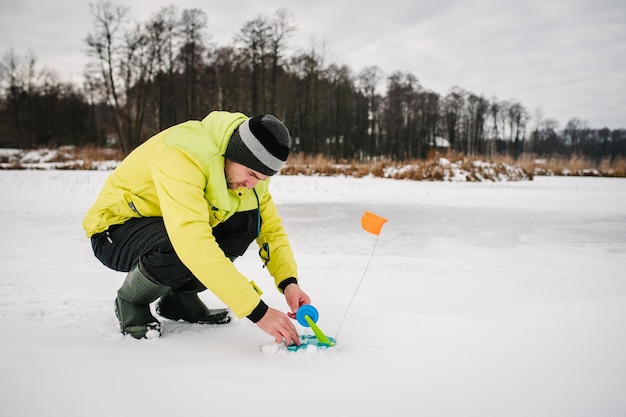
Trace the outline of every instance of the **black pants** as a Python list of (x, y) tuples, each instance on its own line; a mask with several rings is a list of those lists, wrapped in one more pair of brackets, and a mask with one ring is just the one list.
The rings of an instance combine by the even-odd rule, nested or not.
[[(140, 259), (146, 271), (159, 282), (175, 290), (186, 284), (195, 287), (200, 283), (178, 257), (174, 250), (161, 217), (132, 218), (123, 224), (111, 226), (107, 231), (92, 236), (91, 241), (95, 256), (106, 266), (117, 271), (128, 272)], [(258, 210), (236, 213), (225, 222), (215, 227), (213, 233), (219, 246), (231, 260), (243, 255), (252, 241), (257, 237), (260, 219), (258, 215)]]

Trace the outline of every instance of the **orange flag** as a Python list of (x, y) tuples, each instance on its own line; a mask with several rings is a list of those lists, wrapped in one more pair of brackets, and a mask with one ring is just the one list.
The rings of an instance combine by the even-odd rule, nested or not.
[(366, 211), (362, 217), (361, 221), (363, 229), (368, 232), (377, 235), (379, 235), (383, 226), (388, 220), (385, 218), (379, 216), (368, 211)]

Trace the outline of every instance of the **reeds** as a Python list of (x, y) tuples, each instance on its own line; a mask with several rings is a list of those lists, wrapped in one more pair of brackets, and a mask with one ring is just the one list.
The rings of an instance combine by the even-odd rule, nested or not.
[[(290, 155), (286, 165), (281, 171), (281, 175), (296, 175), (343, 176), (362, 177), (367, 176), (426, 181), (455, 180), (474, 181), (509, 179), (510, 180), (531, 179), (535, 176), (587, 176), (626, 177), (626, 158), (620, 157), (595, 160), (578, 155), (568, 157), (560, 156), (540, 157), (533, 154), (523, 154), (516, 159), (507, 155), (501, 155), (490, 158), (479, 156), (472, 157), (460, 154), (431, 152), (426, 160), (414, 160), (396, 161), (381, 157), (376, 157), (365, 160), (334, 159), (320, 155), (306, 155), (299, 153)], [(0, 155), (0, 169), (80, 169), (85, 170), (112, 169), (124, 158), (120, 150), (87, 145), (82, 147), (62, 147), (54, 149), (37, 149), (13, 150)]]

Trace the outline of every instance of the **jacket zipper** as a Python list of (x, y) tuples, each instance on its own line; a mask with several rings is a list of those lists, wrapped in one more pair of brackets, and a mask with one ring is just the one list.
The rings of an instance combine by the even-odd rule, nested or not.
[(143, 217), (143, 215), (138, 211), (136, 207), (132, 201), (131, 200), (128, 204), (129, 208), (134, 212), (141, 217)]

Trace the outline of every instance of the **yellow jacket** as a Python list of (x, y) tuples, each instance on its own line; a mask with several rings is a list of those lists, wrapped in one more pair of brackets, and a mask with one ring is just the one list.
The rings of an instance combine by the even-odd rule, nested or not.
[(178, 256), (190, 271), (240, 318), (249, 315), (260, 302), (260, 297), (244, 275), (239, 272), (221, 250), (212, 234), (212, 228), (229, 218), (235, 212), (253, 210), (260, 206), (262, 222), (257, 242), (259, 246), (269, 245), (271, 255), (267, 267), (277, 286), (288, 277), (297, 277), (297, 269), (292, 250), (268, 188), (269, 180), (258, 182), (255, 188), (259, 201), (251, 189), (228, 190), (224, 172), (224, 154), (232, 133), (247, 117), (240, 113), (212, 112), (201, 121), (189, 121), (164, 130), (146, 141), (127, 156), (107, 179), (94, 205), (88, 211), (82, 224), (88, 238), (106, 230), (112, 225), (121, 224), (134, 217), (162, 217), (169, 237)]

